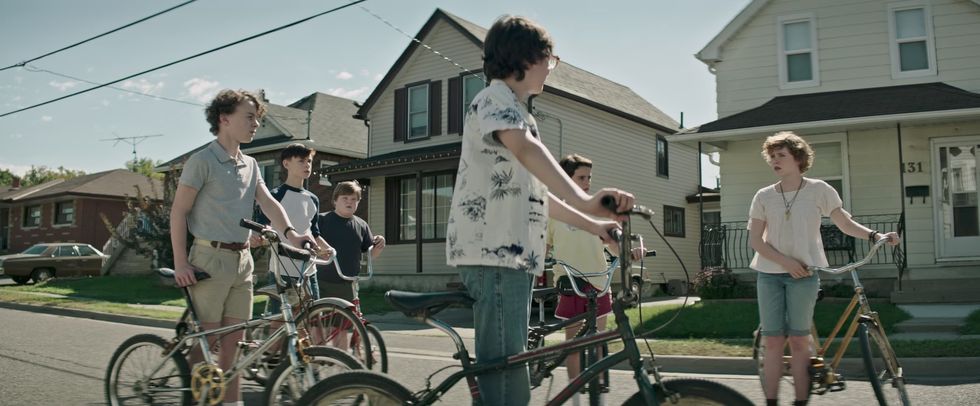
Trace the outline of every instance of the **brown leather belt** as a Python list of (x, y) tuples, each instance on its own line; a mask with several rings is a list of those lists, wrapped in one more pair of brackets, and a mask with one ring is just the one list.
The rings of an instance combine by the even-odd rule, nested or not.
[(224, 249), (234, 251), (241, 251), (249, 248), (248, 242), (240, 243), (231, 243), (201, 239), (195, 239), (195, 243), (209, 246), (220, 249)]

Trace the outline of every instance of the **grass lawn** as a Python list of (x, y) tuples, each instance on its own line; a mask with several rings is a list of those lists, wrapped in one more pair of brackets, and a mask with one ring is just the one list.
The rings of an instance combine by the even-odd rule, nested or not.
[(961, 334), (968, 335), (980, 335), (980, 309), (970, 314), (967, 318), (964, 325), (961, 329)]
[[(9, 286), (0, 288), (0, 292), (6, 300), (22, 303), (44, 303), (51, 306), (79, 308), (84, 305), (91, 309), (92, 303), (102, 303), (101, 307), (104, 312), (155, 317), (147, 314), (147, 310), (125, 305), (129, 304), (185, 306), (185, 301), (179, 289), (162, 285), (158, 276), (105, 276), (94, 278), (57, 278), (35, 285)], [(362, 305), (362, 311), (368, 314), (390, 311), (389, 307), (384, 301), (384, 290), (362, 289), (359, 295)], [(253, 305), (253, 315), (260, 315), (265, 310), (266, 296), (256, 296)], [(26, 294), (22, 292), (33, 292), (63, 295), (69, 299), (46, 298), (39, 296)], [(154, 314), (165, 315), (164, 319), (177, 318), (180, 314), (170, 315), (168, 311)], [(79, 306), (66, 306), (72, 302), (78, 302)]]
[[(677, 318), (665, 328), (653, 334), (657, 339), (676, 338), (725, 339), (752, 338), (752, 332), (758, 327), (758, 305), (753, 301), (713, 301), (709, 300), (686, 306)], [(639, 308), (626, 311), (638, 335), (661, 326), (674, 316), (681, 305), (667, 305), (642, 308), (643, 319), (640, 323)], [(822, 334), (829, 334), (848, 303), (837, 301), (823, 301), (817, 304), (814, 317), (818, 331)], [(872, 308), (878, 312), (887, 332), (891, 332), (895, 323), (911, 318), (907, 313), (892, 304), (882, 301), (873, 301)]]
[[(752, 339), (658, 339), (649, 341), (655, 355), (700, 355), (742, 357), (752, 357)], [(903, 358), (926, 357), (980, 357), (980, 339), (968, 339), (964, 340), (918, 340), (912, 341), (894, 340), (890, 342), (898, 357)], [(854, 337), (845, 352), (845, 357), (861, 357), (860, 340)], [(832, 358), (840, 344), (839, 339), (827, 352), (826, 358)], [(617, 351), (622, 349), (622, 345), (618, 343), (611, 343), (609, 351)], [(647, 353), (647, 346), (641, 341), (639, 345), (641, 353)]]

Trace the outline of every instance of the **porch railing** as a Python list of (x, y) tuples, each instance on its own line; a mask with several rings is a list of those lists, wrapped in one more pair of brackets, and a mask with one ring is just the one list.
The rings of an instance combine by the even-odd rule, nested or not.
[[(727, 222), (703, 225), (700, 247), (702, 265), (706, 267), (711, 266), (719, 266), (731, 269), (748, 268), (754, 254), (750, 245), (747, 221)], [(859, 240), (844, 234), (828, 220), (821, 228), (821, 233), (827, 258), (830, 266), (843, 265), (866, 255), (871, 244), (865, 239)], [(901, 220), (900, 214), (879, 214), (873, 215), (853, 216), (856, 221), (881, 233), (898, 231)], [(895, 264), (894, 250), (879, 250), (868, 264)]]

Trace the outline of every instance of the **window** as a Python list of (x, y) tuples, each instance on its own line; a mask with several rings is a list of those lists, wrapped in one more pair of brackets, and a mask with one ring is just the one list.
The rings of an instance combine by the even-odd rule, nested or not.
[(76, 247), (78, 250), (81, 256), (95, 256), (99, 254), (91, 247), (86, 245), (81, 245), (83, 246), (78, 246)]
[(402, 88), (395, 89), (394, 95), (395, 97), (393, 141), (400, 142), (418, 140), (441, 134), (441, 112), (442, 106), (441, 81), (426, 81), (407, 85)]
[(447, 129), (449, 134), (462, 134), (462, 130), (464, 118), (469, 105), (480, 91), (486, 87), (486, 80), (485, 75), (481, 72), (471, 72), (462, 74), (448, 79), (448, 86), (449, 86), (447, 107), (448, 111)]
[(409, 95), (408, 107), (409, 119), (409, 128), (408, 139), (420, 138), (428, 136), (428, 119), (429, 89), (427, 85), (420, 85), (408, 89)]
[(72, 201), (68, 201), (66, 202), (59, 202), (55, 204), (55, 224), (59, 225), (72, 224), (74, 220), (74, 207)]
[(33, 227), (39, 227), (41, 223), (41, 205), (34, 205), (32, 206), (28, 206), (24, 208), (23, 225), (24, 228)]
[(664, 236), (682, 237), (681, 238), (685, 237), (685, 208), (664, 205), (663, 215), (664, 217)]
[(75, 247), (71, 246), (62, 246), (58, 248), (54, 256), (61, 257), (79, 256), (77, 251), (76, 251)]
[[(433, 241), (444, 240), (455, 180), (455, 173), (423, 174), (421, 181), (421, 192), (417, 191), (419, 186), (416, 176), (389, 179), (390, 186), (388, 191), (393, 207), (388, 208), (390, 215), (388, 236), (397, 236), (396, 241), (408, 242), (416, 240), (416, 233), (420, 231), (422, 241)], [(421, 196), (421, 225), (419, 228), (417, 202)]]
[(929, 10), (926, 6), (918, 2), (893, 4), (889, 8), (889, 18), (890, 48), (893, 78), (899, 78), (932, 75), (936, 74), (934, 41)]
[(284, 169), (279, 161), (274, 160), (272, 161), (264, 161), (259, 164), (262, 174), (263, 181), (264, 181), (267, 188), (271, 190), (272, 188), (276, 187), (283, 181), (280, 177)]
[(778, 57), (780, 88), (793, 88), (815, 86), (819, 85), (818, 57), (817, 52), (815, 18), (811, 13), (798, 15), (779, 17), (777, 26), (778, 32)]
[(657, 135), (656, 144), (656, 155), (657, 175), (663, 177), (669, 177), (669, 166), (668, 143), (664, 136), (660, 135)]
[(845, 207), (849, 207), (848, 198), (849, 194), (845, 187), (844, 164), (844, 148), (842, 142), (811, 142), (811, 147), (814, 151), (814, 155), (819, 158), (814, 161), (812, 166), (805, 176), (812, 178), (819, 179), (824, 181), (834, 188), (842, 199)]

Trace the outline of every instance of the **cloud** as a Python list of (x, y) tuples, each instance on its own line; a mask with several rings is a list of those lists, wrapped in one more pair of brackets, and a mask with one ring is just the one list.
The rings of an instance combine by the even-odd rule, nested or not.
[(9, 134), (8, 137), (12, 139), (19, 139), (23, 138), (24, 135), (20, 133), (12, 133), (14, 134)]
[(335, 76), (337, 79), (344, 80), (348, 80), (352, 78), (353, 76), (354, 75), (346, 71), (341, 71)]
[(5, 169), (18, 176), (24, 176), (27, 172), (31, 170), (31, 165), (20, 165), (12, 164), (4, 162), (0, 162), (0, 169)]
[(183, 85), (186, 89), (187, 93), (193, 98), (202, 103), (208, 102), (215, 95), (220, 82), (214, 81), (210, 81), (200, 78), (193, 78), (183, 83)]
[(357, 100), (362, 100), (368, 94), (372, 87), (365, 86), (355, 89), (345, 89), (344, 87), (327, 89), (327, 94), (340, 97)]
[(374, 81), (377, 82), (381, 81), (384, 76), (383, 74), (379, 73), (374, 76)]
[(52, 116), (48, 116), (46, 115), (41, 117), (41, 120), (47, 122), (53, 121), (54, 118)]
[(49, 81), (49, 85), (57, 89), (62, 92), (77, 86), (77, 82), (73, 81), (58, 82), (56, 81)]
[(162, 81), (154, 83), (142, 78), (138, 80), (127, 80), (120, 86), (125, 89), (139, 92), (145, 94), (157, 94), (166, 84)]

